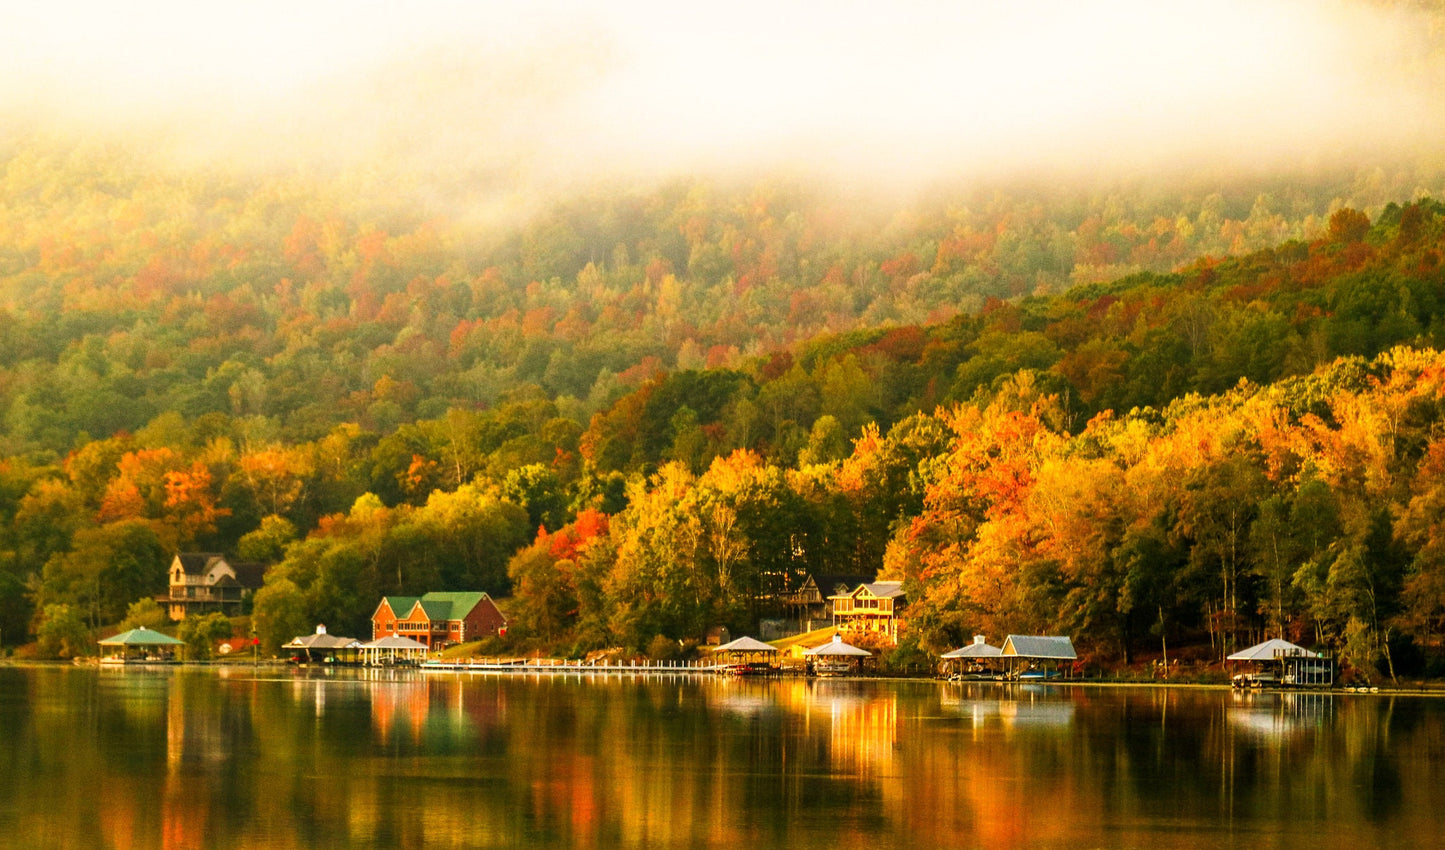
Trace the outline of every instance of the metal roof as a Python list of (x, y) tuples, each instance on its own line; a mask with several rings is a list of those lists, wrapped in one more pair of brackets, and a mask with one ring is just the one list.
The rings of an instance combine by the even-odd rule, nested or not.
[(872, 596), (880, 598), (893, 598), (903, 596), (902, 582), (896, 581), (878, 581), (861, 583), (845, 591), (833, 593), (829, 598), (855, 597), (860, 591), (866, 589)]
[(360, 643), (357, 639), (321, 633), (295, 637), (282, 648), (323, 649), (334, 649), (359, 647)]
[(887, 581), (883, 582), (875, 582), (864, 585), (873, 596), (881, 598), (892, 598), (904, 595), (902, 587), (902, 582), (896, 581)]
[(804, 656), (830, 656), (863, 657), (872, 656), (871, 652), (853, 646), (842, 641), (840, 636), (834, 635), (832, 640), (817, 647), (804, 651)]
[(944, 654), (940, 657), (946, 659), (996, 657), (1002, 656), (1002, 650), (998, 647), (983, 643), (974, 642), (960, 648)]
[(778, 652), (777, 648), (771, 645), (747, 636), (742, 636), (728, 643), (713, 648), (713, 652)]
[(1078, 657), (1068, 636), (1009, 635), (1004, 642), (1000, 655), (1008, 656), (1060, 660), (1073, 660)]
[(407, 618), (418, 601), (430, 621), (464, 620), (480, 602), (490, 597), (484, 592), (429, 592), (419, 597), (405, 596), (386, 596), (382, 598), (390, 607), (397, 618)]
[(373, 649), (418, 649), (427, 650), (427, 645), (406, 637), (395, 635), (390, 635), (360, 645), (360, 648)]
[(430, 595), (425, 595), (418, 601), (428, 619), (433, 622), (446, 621), (454, 618), (452, 614), (452, 602), (448, 600), (439, 600), (430, 598)]
[(144, 627), (140, 627), (126, 631), (109, 638), (98, 641), (99, 646), (144, 646), (167, 645), (184, 645), (183, 641)]
[[(406, 618), (420, 597), (390, 595), (392, 596), (383, 596), (382, 602), (388, 605), (395, 617), (400, 618)], [(380, 610), (380, 602), (377, 609)]]
[(1227, 656), (1227, 660), (1258, 661), (1269, 661), (1281, 657), (1291, 656), (1317, 658), (1321, 656), (1317, 653), (1305, 649), (1288, 641), (1274, 638)]

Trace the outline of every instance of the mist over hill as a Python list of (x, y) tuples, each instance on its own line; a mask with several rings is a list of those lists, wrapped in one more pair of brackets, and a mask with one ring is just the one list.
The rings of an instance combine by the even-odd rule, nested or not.
[[(0, 628), (6, 636), (78, 619), (93, 629), (122, 620), (131, 602), (163, 590), (165, 552), (199, 548), (274, 563), (255, 616), (272, 644), (319, 621), (357, 628), (379, 593), (461, 588), (516, 594), (519, 640), (583, 647), (690, 639), (709, 623), (752, 624), (805, 569), (890, 574), (908, 580), (917, 609), (910, 646), (935, 647), (1004, 621), (1095, 633), (1092, 651), (1127, 658), (1154, 630), (1219, 646), (1261, 629), (1309, 633), (1369, 666), (1433, 644), (1440, 625), (1432, 515), (1442, 297), (1441, 21), (1440, 3), (1192, 3), (902, 5), (894, 9), (741, 4), (721, 13), (625, 4), (284, 6), (22, 10), (1, 34), (0, 285)], [(1136, 505), (1119, 495), (1132, 487), (1158, 497)], [(1310, 514), (1310, 538), (1284, 528)]]

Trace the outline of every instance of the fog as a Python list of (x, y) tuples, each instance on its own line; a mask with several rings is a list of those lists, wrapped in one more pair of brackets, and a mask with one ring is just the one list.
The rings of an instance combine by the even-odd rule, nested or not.
[(23, 4), (0, 15), (0, 102), (10, 127), (141, 141), (145, 149), (187, 165), (370, 169), (406, 185), (519, 195), (605, 178), (792, 171), (854, 185), (920, 185), (934, 180), (1048, 174), (1143, 176), (1225, 167), (1270, 170), (1436, 158), (1442, 122), (1440, 41), (1424, 14), (1341, 0), (1250, 0), (1187, 4), (1151, 2), (723, 3), (244, 3), (222, 8), (188, 2)]

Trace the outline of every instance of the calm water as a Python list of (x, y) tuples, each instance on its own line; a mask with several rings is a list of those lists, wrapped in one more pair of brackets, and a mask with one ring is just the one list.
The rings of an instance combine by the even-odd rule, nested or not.
[(229, 670), (148, 672), (49, 667), (0, 667), (0, 844), (32, 847), (465, 846), (625, 847), (1136, 846), (1437, 846), (1445, 827), (1445, 700), (1339, 694), (1236, 694), (1220, 691), (849, 681), (489, 677), (446, 674)]

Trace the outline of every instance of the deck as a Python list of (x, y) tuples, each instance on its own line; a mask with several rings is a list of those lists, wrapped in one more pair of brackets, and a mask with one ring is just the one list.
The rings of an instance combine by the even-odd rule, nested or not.
[(624, 662), (589, 662), (579, 659), (532, 659), (485, 658), (460, 660), (429, 660), (417, 665), (417, 669), (428, 671), (464, 672), (503, 674), (586, 674), (605, 675), (612, 674), (683, 676), (728, 674), (735, 665), (703, 661), (653, 661), (647, 660)]

